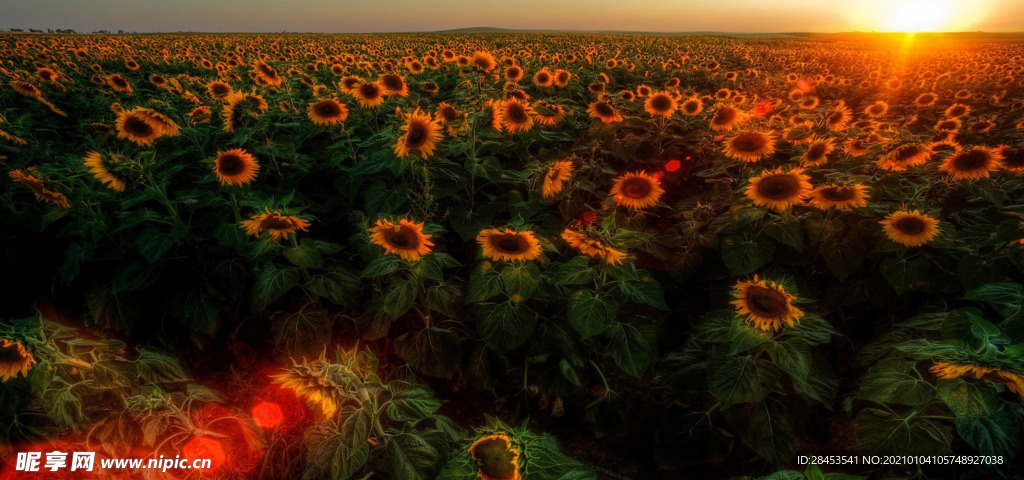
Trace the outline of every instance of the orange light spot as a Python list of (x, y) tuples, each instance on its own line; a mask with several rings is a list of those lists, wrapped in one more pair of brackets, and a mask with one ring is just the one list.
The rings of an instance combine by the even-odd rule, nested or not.
[(196, 436), (189, 440), (182, 448), (182, 455), (191, 460), (206, 459), (210, 460), (210, 468), (200, 470), (206, 472), (211, 472), (216, 470), (224, 464), (226, 459), (226, 454), (220, 442), (212, 438)]
[(665, 171), (670, 172), (675, 172), (681, 168), (681, 161), (673, 159), (666, 162), (665, 167)]
[(284, 418), (283, 411), (279, 405), (271, 402), (263, 401), (258, 404), (253, 408), (251, 413), (256, 424), (265, 429), (272, 429), (278, 426)]

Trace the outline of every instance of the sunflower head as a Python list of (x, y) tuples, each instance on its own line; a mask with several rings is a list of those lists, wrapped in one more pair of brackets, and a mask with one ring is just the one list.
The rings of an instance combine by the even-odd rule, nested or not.
[(974, 147), (968, 150), (957, 153), (946, 158), (940, 166), (940, 170), (946, 172), (954, 180), (975, 180), (989, 177), (990, 172), (999, 168), (999, 163), (1003, 158), (1000, 150), (981, 147)]
[(913, 247), (920, 246), (934, 239), (939, 233), (939, 220), (921, 213), (917, 210), (909, 211), (901, 210), (887, 216), (885, 220), (881, 221), (886, 235), (889, 239), (903, 245)]
[(271, 240), (275, 241), (292, 236), (298, 231), (307, 231), (310, 225), (308, 221), (300, 217), (288, 215), (284, 215), (277, 211), (271, 211), (268, 209), (265, 213), (252, 216), (249, 220), (242, 221), (240, 227), (245, 230), (249, 235), (258, 236), (265, 232), (269, 234)]
[(406, 157), (414, 150), (418, 151), (423, 160), (429, 158), (433, 153), (438, 143), (442, 138), (441, 125), (428, 114), (422, 113), (417, 109), (413, 112), (405, 115), (406, 123), (400, 128), (404, 132), (399, 138), (394, 147), (395, 154), (400, 158)]
[(293, 364), (293, 368), (287, 369), (276, 375), (271, 376), (273, 383), (282, 385), (282, 387), (293, 390), (297, 396), (304, 399), (322, 413), (324, 417), (331, 418), (335, 416), (339, 410), (342, 402), (339, 387), (331, 374), (331, 367), (322, 354), (320, 359), (310, 362), (304, 361), (300, 364)]
[(657, 177), (643, 172), (629, 172), (618, 177), (614, 182), (610, 192), (615, 203), (619, 206), (634, 209), (643, 209), (655, 206), (664, 192)]
[(868, 187), (865, 185), (858, 184), (854, 185), (832, 185), (822, 186), (814, 189), (810, 201), (811, 205), (821, 210), (826, 210), (833, 208), (842, 211), (850, 210), (856, 208), (867, 206), (868, 200)]
[(419, 260), (423, 256), (429, 254), (434, 244), (429, 240), (431, 236), (423, 233), (424, 224), (413, 222), (403, 218), (398, 223), (380, 219), (369, 230), (371, 242), (384, 248), (385, 252), (389, 254), (397, 255), (406, 260), (412, 262)]
[(328, 99), (310, 104), (307, 111), (307, 115), (314, 124), (327, 126), (346, 121), (348, 114), (348, 109), (344, 104), (332, 99)]
[(805, 313), (793, 304), (796, 297), (786, 291), (783, 286), (771, 281), (760, 279), (755, 275), (753, 281), (740, 281), (735, 286), (734, 300), (730, 303), (735, 306), (738, 315), (745, 318), (748, 323), (764, 331), (773, 331), (782, 330), (783, 324), (793, 327)]
[(520, 472), (520, 451), (509, 436), (502, 433), (493, 433), (477, 439), (468, 449), (470, 457), (475, 463), (477, 468), (477, 475), (480, 480), (518, 480), (522, 478)]
[(813, 187), (809, 181), (809, 176), (803, 174), (802, 168), (784, 172), (780, 168), (773, 171), (764, 171), (760, 176), (752, 178), (746, 190), (747, 197), (751, 199), (755, 205), (768, 207), (780, 211), (784, 211), (801, 202), (810, 194)]
[(754, 131), (743, 131), (728, 139), (726, 143), (724, 152), (727, 156), (736, 160), (747, 162), (755, 162), (775, 152), (775, 141), (772, 135)]
[(647, 97), (645, 101), (645, 111), (652, 116), (669, 117), (677, 110), (677, 103), (675, 98), (666, 92), (658, 92)]
[(509, 228), (503, 230), (497, 229), (488, 229), (481, 231), (476, 238), (481, 247), (483, 256), (496, 261), (517, 261), (521, 260), (530, 261), (539, 258), (541, 254), (540, 242), (530, 230), (517, 231)]
[(122, 111), (118, 115), (116, 123), (117, 134), (118, 138), (125, 139), (140, 145), (150, 145), (159, 137), (163, 134), (162, 125), (150, 115), (146, 115), (138, 109), (128, 111)]
[(547, 171), (544, 176), (542, 184), (542, 194), (544, 198), (552, 198), (562, 191), (564, 184), (570, 177), (573, 170), (573, 164), (571, 160), (564, 160), (560, 161), (556, 161)]
[(123, 172), (129, 163), (124, 161), (120, 155), (105, 155), (95, 151), (89, 151), (83, 159), (83, 164), (88, 167), (93, 176), (108, 188), (118, 192), (123, 192), (126, 188), (126, 183), (123, 176)]
[(26, 376), (29, 371), (36, 362), (32, 354), (26, 350), (24, 346), (18, 341), (8, 338), (0, 338), (0, 383), (5, 382), (11, 379), (20, 376)]
[(214, 162), (213, 170), (222, 185), (235, 185), (240, 186), (252, 182), (256, 177), (261, 167), (253, 155), (240, 148), (236, 148), (223, 152), (219, 152)]
[(502, 102), (501, 106), (498, 113), (499, 120), (504, 129), (511, 133), (515, 133), (529, 130), (533, 125), (533, 111), (528, 102), (514, 98), (510, 98)]

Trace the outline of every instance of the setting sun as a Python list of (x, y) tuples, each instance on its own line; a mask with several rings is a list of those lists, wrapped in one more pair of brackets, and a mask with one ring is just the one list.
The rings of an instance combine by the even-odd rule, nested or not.
[(950, 8), (947, 2), (940, 1), (912, 0), (898, 5), (888, 16), (888, 30), (893, 31), (909, 32), (938, 31), (943, 30), (950, 18)]

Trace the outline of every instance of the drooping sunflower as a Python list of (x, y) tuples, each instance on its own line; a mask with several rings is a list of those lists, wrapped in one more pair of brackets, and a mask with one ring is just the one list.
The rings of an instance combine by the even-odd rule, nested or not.
[(279, 384), (284, 388), (293, 390), (296, 396), (304, 399), (319, 410), (325, 417), (332, 418), (337, 414), (342, 400), (339, 395), (340, 386), (333, 381), (328, 362), (321, 355), (320, 359), (307, 363), (304, 359), (302, 364), (296, 364), (293, 359), (293, 367), (275, 375), (271, 375), (272, 383)]
[(207, 84), (207, 90), (211, 97), (218, 99), (222, 99), (233, 93), (232, 87), (227, 83), (220, 81), (212, 81)]
[(106, 77), (106, 83), (116, 91), (127, 93), (132, 93), (132, 89), (131, 85), (128, 80), (123, 77), (119, 74), (111, 74)]
[(583, 232), (567, 228), (561, 235), (561, 238), (565, 240), (569, 245), (585, 255), (602, 259), (607, 263), (613, 265), (622, 264), (626, 257), (626, 253), (620, 250), (614, 248)]
[(999, 150), (990, 148), (976, 146), (968, 150), (947, 157), (939, 167), (939, 170), (946, 172), (952, 180), (976, 180), (989, 177), (991, 171), (998, 170), (1000, 161), (1004, 159)]
[(671, 116), (675, 112), (678, 107), (675, 98), (665, 92), (658, 92), (647, 97), (644, 104), (645, 111), (652, 116), (658, 116), (666, 118)]
[(994, 367), (967, 363), (956, 363), (937, 361), (929, 370), (938, 377), (945, 379), (954, 379), (964, 377), (982, 380), (988, 383), (1000, 383), (1006, 386), (1008, 390), (1024, 398), (1024, 375)]
[(356, 85), (352, 93), (355, 97), (361, 106), (365, 108), (371, 108), (379, 106), (384, 100), (384, 89), (376, 82), (366, 82)]
[(715, 112), (710, 122), (710, 126), (713, 130), (722, 131), (731, 130), (741, 119), (741, 114), (739, 110), (733, 107), (727, 106), (720, 106)]
[(884, 228), (884, 232), (889, 239), (906, 246), (914, 247), (923, 245), (934, 239), (940, 233), (939, 220), (923, 214), (917, 210), (909, 211), (901, 210), (887, 216), (885, 220), (879, 222)]
[(533, 232), (528, 230), (516, 231), (510, 228), (504, 230), (496, 229), (487, 229), (480, 232), (476, 238), (482, 249), (483, 256), (496, 261), (513, 261), (524, 260), (529, 261), (534, 260), (541, 255), (541, 247), (539, 241), (535, 236)]
[(166, 115), (151, 108), (140, 107), (133, 110), (135, 112), (147, 118), (159, 126), (160, 134), (166, 136), (174, 137), (180, 135), (180, 129), (179, 125)]
[(813, 191), (809, 203), (813, 206), (821, 210), (827, 210), (831, 208), (841, 211), (867, 206), (869, 196), (868, 193), (868, 186), (861, 184), (855, 184), (853, 185), (830, 185), (817, 187)]
[[(36, 199), (39, 201), (47, 203), (53, 203), (64, 208), (70, 208), (67, 197), (62, 193), (47, 187), (43, 181), (30, 173), (31, 174), (27, 174), (20, 169), (10, 170), (8, 174), (12, 181), (26, 186), (31, 189)], [(28, 172), (34, 172), (34, 168), (30, 168)]]
[(142, 114), (138, 109), (128, 111), (123, 111), (118, 114), (116, 122), (117, 136), (122, 139), (126, 139), (134, 143), (141, 145), (152, 145), (155, 140), (162, 135), (162, 128), (160, 124), (149, 115)]
[(504, 129), (511, 133), (515, 133), (528, 131), (533, 125), (532, 109), (527, 102), (518, 100), (513, 98), (507, 100), (502, 103), (498, 112), (499, 120)]
[(418, 108), (413, 112), (405, 115), (406, 123), (400, 128), (404, 132), (398, 139), (394, 147), (395, 154), (400, 158), (408, 156), (413, 150), (417, 150), (423, 159), (429, 158), (433, 153), (438, 143), (442, 139), (441, 126), (429, 114), (421, 113)]
[(745, 162), (756, 162), (765, 157), (775, 152), (775, 141), (773, 135), (754, 131), (741, 131), (727, 140), (725, 143), (724, 154), (733, 159)]
[(540, 124), (550, 126), (556, 125), (564, 119), (565, 115), (565, 108), (561, 105), (555, 104), (542, 100), (532, 105), (534, 120)]
[(783, 324), (794, 327), (805, 313), (794, 305), (795, 296), (787, 292), (783, 286), (771, 281), (760, 279), (756, 274), (752, 281), (739, 281), (735, 286), (734, 299), (731, 303), (735, 308), (738, 315), (745, 318), (747, 323), (758, 328), (763, 331), (777, 331), (783, 329)]
[(806, 151), (801, 158), (802, 165), (809, 166), (816, 166), (824, 164), (828, 161), (828, 156), (835, 148), (831, 139), (826, 138), (824, 139), (815, 139), (810, 142)]
[(213, 169), (221, 185), (233, 185), (240, 186), (252, 182), (256, 177), (260, 169), (260, 165), (253, 155), (240, 148), (236, 148), (223, 152), (219, 152), (215, 160)]
[(1004, 145), (999, 148), (1000, 153), (1003, 158), (1000, 162), (1002, 169), (1013, 172), (1019, 172), (1024, 171), (1024, 148), (1014, 148)]
[(623, 118), (619, 111), (607, 101), (603, 100), (599, 100), (589, 104), (587, 111), (590, 117), (599, 119), (604, 123), (615, 123), (622, 122)]
[(9, 84), (15, 92), (28, 97), (34, 98), (43, 96), (41, 90), (36, 86), (30, 82), (19, 80), (13, 80), (9, 82)]
[(564, 189), (564, 183), (569, 180), (573, 169), (573, 163), (569, 160), (561, 160), (554, 163), (547, 171), (544, 176), (542, 184), (542, 196), (545, 198), (553, 198)]
[(347, 119), (349, 112), (345, 105), (333, 99), (326, 99), (321, 101), (309, 104), (307, 111), (307, 116), (314, 124), (327, 126), (343, 122)]
[(481, 480), (521, 480), (520, 465), (520, 451), (513, 443), (509, 436), (502, 433), (494, 433), (478, 438), (469, 448), (470, 458), (475, 462), (477, 470), (477, 477)]
[(114, 173), (121, 160), (119, 155), (111, 155), (107, 156), (95, 151), (89, 151), (84, 158), (84, 165), (88, 167), (93, 176), (108, 188), (118, 192), (123, 192), (126, 188), (126, 183), (119, 175)]
[(760, 176), (751, 178), (745, 192), (747, 197), (752, 200), (755, 205), (768, 207), (777, 211), (784, 211), (801, 202), (812, 193), (813, 187), (809, 181), (810, 177), (802, 173), (803, 169), (799, 168), (784, 172), (781, 168), (771, 171), (763, 171)]
[(263, 85), (274, 86), (281, 85), (284, 80), (275, 68), (268, 64), (263, 62), (257, 62), (253, 68), (253, 73), (255, 74), (257, 82)]
[(254, 94), (246, 94), (239, 92), (235, 92), (223, 98), (226, 104), (221, 114), (225, 118), (224, 130), (228, 132), (233, 132), (237, 126), (241, 125), (245, 121), (254, 119), (268, 110), (269, 106), (265, 99), (262, 96)]
[(310, 225), (308, 221), (296, 216), (284, 215), (277, 211), (270, 211), (268, 208), (265, 213), (252, 216), (249, 220), (242, 221), (240, 227), (246, 230), (247, 234), (258, 237), (264, 232), (268, 232), (271, 240), (275, 241), (292, 236), (298, 231), (307, 231)]
[(8, 338), (0, 338), (0, 383), (2, 383), (19, 376), (27, 376), (33, 365), (37, 363), (33, 355), (25, 349), (21, 342)]
[(616, 178), (610, 191), (613, 199), (617, 206), (634, 209), (642, 209), (655, 206), (664, 192), (657, 177), (640, 171), (626, 173)]
[(382, 247), (386, 253), (396, 255), (410, 262), (414, 262), (431, 252), (433, 244), (430, 240), (431, 235), (423, 233), (424, 224), (411, 221), (403, 218), (397, 223), (381, 219), (377, 220), (374, 227), (369, 228), (371, 242)]
[(876, 163), (882, 168), (894, 171), (904, 171), (911, 167), (920, 165), (927, 162), (934, 152), (928, 145), (921, 143), (909, 143), (892, 148), (879, 158)]

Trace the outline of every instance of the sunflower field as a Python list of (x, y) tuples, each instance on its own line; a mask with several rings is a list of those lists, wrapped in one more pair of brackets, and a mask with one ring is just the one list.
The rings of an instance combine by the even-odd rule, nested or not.
[[(299, 34), (0, 35), (0, 271), (0, 478), (515, 480), (1023, 478), (1024, 423), (1024, 43), (1012, 37), (957, 35), (862, 35), (767, 38), (649, 35), (478, 33), (322, 35)], [(13, 468), (19, 451), (95, 451), (97, 458), (209, 458), (205, 469), (23, 473)]]

